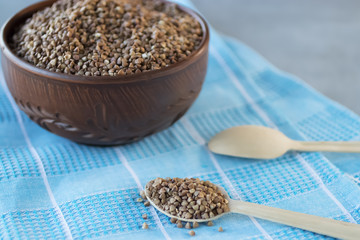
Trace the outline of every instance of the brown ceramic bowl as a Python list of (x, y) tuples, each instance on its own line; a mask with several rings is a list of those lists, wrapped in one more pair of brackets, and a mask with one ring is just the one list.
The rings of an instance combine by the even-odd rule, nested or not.
[(15, 29), (35, 12), (51, 5), (56, 0), (50, 0), (37, 3), (19, 12), (8, 21), (2, 29), (0, 42), (2, 53), (2, 66), (7, 85), (18, 106), (34, 121), (42, 127), (53, 133), (80, 143), (99, 145), (110, 145), (130, 143), (169, 127), (185, 113), (197, 97), (201, 89), (206, 73), (208, 56), (209, 34), (208, 26), (202, 17), (190, 9), (180, 6), (182, 10), (190, 14), (201, 23), (203, 34), (203, 40), (199, 48), (186, 59), (162, 69), (125, 76), (108, 77), (106, 76), (94, 77), (78, 76), (52, 72), (38, 68), (16, 56), (12, 51), (9, 44)]

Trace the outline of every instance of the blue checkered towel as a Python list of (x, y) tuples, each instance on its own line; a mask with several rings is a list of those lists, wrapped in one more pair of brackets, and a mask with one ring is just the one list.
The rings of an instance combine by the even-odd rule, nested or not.
[[(360, 118), (350, 111), (319, 94), (299, 80), (280, 71), (250, 49), (235, 40), (221, 37), (212, 29), (208, 74), (204, 87), (199, 97), (188, 113), (172, 127), (162, 132), (130, 145), (108, 148), (80, 145), (54, 135), (40, 128), (19, 111), (4, 84), (0, 92), (0, 239), (181, 239), (190, 237), (185, 229), (178, 229), (162, 214), (137, 202), (139, 189), (149, 180), (158, 177), (197, 177), (211, 181), (224, 187), (233, 198), (351, 222), (360, 223), (360, 154), (291, 153), (274, 160), (253, 160), (214, 155), (206, 148), (206, 142), (216, 133), (232, 126), (250, 124), (271, 126), (279, 129), (292, 138), (302, 140), (360, 140)], [(324, 236), (238, 214), (230, 214), (214, 222), (216, 227), (200, 226), (196, 231), (196, 239), (320, 239)], [(150, 225), (147, 231), (140, 227), (145, 220)], [(219, 225), (225, 229), (223, 233), (216, 232)], [(143, 213), (148, 213), (148, 221), (141, 218)]]

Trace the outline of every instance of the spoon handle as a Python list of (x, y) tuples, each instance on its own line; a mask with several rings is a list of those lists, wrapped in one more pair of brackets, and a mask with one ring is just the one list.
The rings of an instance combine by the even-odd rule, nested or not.
[(276, 208), (253, 203), (245, 202), (237, 200), (230, 200), (230, 211), (233, 212), (248, 215), (270, 221), (275, 222), (302, 229), (329, 236), (337, 238), (353, 240), (351, 239), (359, 239), (360, 235), (360, 224), (350, 223), (312, 215)]
[(292, 146), (292, 150), (305, 151), (318, 151), (339, 152), (359, 152), (360, 154), (360, 141), (342, 142), (327, 142), (323, 141), (315, 142), (295, 141), (294, 140), (294, 145)]

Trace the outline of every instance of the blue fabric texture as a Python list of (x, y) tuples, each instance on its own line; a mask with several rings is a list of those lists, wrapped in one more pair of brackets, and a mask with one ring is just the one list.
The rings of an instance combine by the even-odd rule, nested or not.
[[(345, 108), (321, 95), (299, 80), (278, 70), (251, 49), (232, 39), (221, 37), (212, 29), (208, 73), (200, 96), (184, 117), (169, 129), (129, 145), (107, 148), (80, 145), (52, 134), (39, 127), (18, 110), (3, 83), (0, 93), (0, 239), (182, 239), (190, 237), (187, 230), (177, 228), (162, 214), (137, 202), (139, 188), (155, 177), (197, 177), (211, 181), (224, 187), (233, 198), (360, 224), (360, 154), (289, 153), (279, 158), (271, 160), (252, 160), (215, 155), (208, 151), (206, 143), (213, 135), (229, 127), (248, 124), (269, 126), (280, 130), (290, 137), (299, 140), (360, 140), (360, 118)], [(317, 234), (238, 214), (230, 214), (214, 222), (215, 227), (200, 226), (196, 231), (196, 239), (321, 239), (326, 237)], [(144, 220), (148, 223), (149, 229), (144, 231), (141, 227)], [(217, 230), (219, 225), (225, 229), (221, 234)], [(146, 220), (140, 217), (145, 213), (150, 217)], [(177, 1), (189, 5), (188, 1)]]

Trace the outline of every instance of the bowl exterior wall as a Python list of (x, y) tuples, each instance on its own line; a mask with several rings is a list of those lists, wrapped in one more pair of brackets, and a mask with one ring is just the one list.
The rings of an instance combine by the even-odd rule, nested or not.
[(19, 108), (23, 111), (34, 121), (42, 127), (51, 132), (74, 141), (87, 144), (104, 145), (122, 144), (132, 142), (169, 127), (181, 117), (191, 105), (198, 95), (205, 77), (207, 64), (207, 51), (204, 51), (203, 55), (190, 65), (185, 68), (159, 78), (125, 84), (88, 84), (65, 82), (58, 81), (21, 68), (2, 53), (2, 64), (7, 85)]

